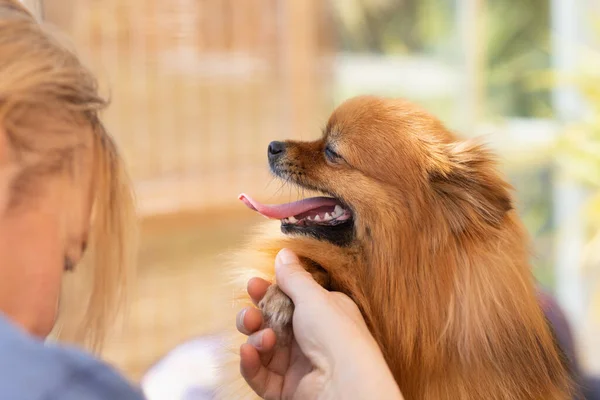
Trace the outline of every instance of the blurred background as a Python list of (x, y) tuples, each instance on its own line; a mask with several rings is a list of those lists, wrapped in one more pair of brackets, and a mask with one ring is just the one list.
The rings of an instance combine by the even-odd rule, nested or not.
[(574, 330), (581, 362), (588, 372), (600, 375), (600, 0), (58, 0), (26, 1), (42, 19), (66, 33), (77, 50), (97, 74), (113, 103), (104, 118), (122, 148), (136, 185), (143, 228), (137, 291), (126, 325), (112, 336), (105, 356), (135, 381), (169, 350), (183, 341), (215, 332), (223, 307), (219, 299), (220, 255), (239, 245), (252, 226), (262, 221), (237, 202), (236, 195), (244, 190), (267, 203), (296, 196), (270, 180), (265, 151), (270, 140), (292, 138), (308, 139), (317, 137), (335, 104), (358, 93), (406, 97), (423, 105), (464, 136), (485, 136), (501, 157), (502, 167), (516, 188), (519, 210), (535, 243), (531, 259), (537, 279), (557, 298)]

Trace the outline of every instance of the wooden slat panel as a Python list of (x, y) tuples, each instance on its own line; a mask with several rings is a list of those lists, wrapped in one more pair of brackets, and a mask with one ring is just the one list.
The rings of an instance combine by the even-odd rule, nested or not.
[[(162, 208), (178, 211), (183, 203), (199, 207), (235, 201), (231, 193), (241, 190), (262, 192), (267, 181), (265, 152), (268, 141), (284, 138), (308, 138), (318, 135), (328, 91), (323, 85), (321, 64), (329, 42), (324, 40), (320, 23), (322, 8), (317, 0), (142, 0), (124, 2), (116, 0), (81, 0), (74, 2), (63, 0), (46, 0), (45, 7), (49, 20), (67, 31), (100, 77), (104, 87), (110, 88), (112, 104), (104, 119), (120, 145), (140, 191), (141, 209), (152, 213), (152, 204), (162, 203)], [(153, 188), (172, 188), (156, 200)], [(67, 17), (58, 8), (70, 10)]]

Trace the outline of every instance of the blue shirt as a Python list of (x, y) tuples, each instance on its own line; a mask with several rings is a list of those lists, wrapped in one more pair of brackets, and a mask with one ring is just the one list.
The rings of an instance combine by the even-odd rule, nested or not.
[(133, 387), (112, 368), (86, 353), (71, 347), (48, 344), (25, 333), (0, 314), (0, 399), (5, 400), (116, 400), (143, 400), (144, 398), (140, 390)]

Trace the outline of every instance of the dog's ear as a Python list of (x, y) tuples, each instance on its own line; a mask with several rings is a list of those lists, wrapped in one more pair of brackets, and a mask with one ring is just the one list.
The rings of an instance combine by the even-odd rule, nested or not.
[(438, 157), (437, 165), (430, 172), (430, 180), (443, 209), (443, 213), (447, 219), (452, 230), (457, 233), (469, 228), (483, 227), (484, 225), (499, 226), (507, 212), (513, 208), (510, 192), (511, 187), (500, 176), (495, 167), (495, 161), (491, 153), (480, 143), (476, 141), (465, 141), (442, 145), (441, 153), (444, 157)]

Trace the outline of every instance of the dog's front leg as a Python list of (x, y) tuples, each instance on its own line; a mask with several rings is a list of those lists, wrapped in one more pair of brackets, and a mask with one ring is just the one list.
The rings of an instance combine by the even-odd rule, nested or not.
[[(264, 322), (264, 326), (272, 328), (276, 334), (278, 346), (283, 346), (288, 345), (293, 336), (292, 325), (292, 321), (294, 309), (294, 305), (290, 298), (279, 288), (277, 284), (272, 284), (268, 289), (264, 297), (259, 303), (259, 307), (263, 314)], [(304, 267), (320, 285), (328, 289), (330, 284), (330, 278), (326, 271), (313, 261), (306, 258), (300, 257), (300, 261)]]

